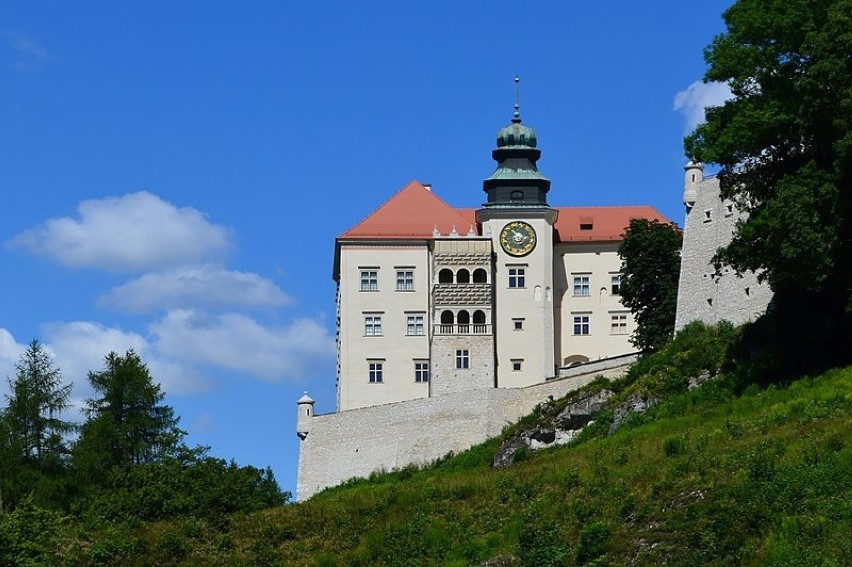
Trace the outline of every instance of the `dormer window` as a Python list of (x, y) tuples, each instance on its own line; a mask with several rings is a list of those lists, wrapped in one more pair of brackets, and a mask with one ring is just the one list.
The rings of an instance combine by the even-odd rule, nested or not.
[(579, 227), (581, 231), (588, 231), (593, 230), (593, 217), (580, 217)]

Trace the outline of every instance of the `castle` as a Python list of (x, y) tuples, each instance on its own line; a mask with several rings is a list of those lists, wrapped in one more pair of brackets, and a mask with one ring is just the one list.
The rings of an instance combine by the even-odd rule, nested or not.
[(656, 209), (646, 206), (604, 207), (551, 207), (547, 201), (551, 183), (536, 167), (541, 154), (534, 129), (522, 123), (517, 102), (511, 123), (498, 131), (493, 157), (497, 169), (482, 183), (487, 199), (480, 209), (456, 209), (439, 198), (429, 185), (413, 181), (336, 240), (333, 274), (337, 284), (337, 413), (315, 417), (312, 400), (306, 395), (299, 400), (297, 431), (301, 440), (297, 494), (301, 500), (321, 489), (373, 471), (429, 461), (496, 435), (506, 424), (521, 417), (550, 395), (560, 396), (600, 375), (618, 375), (634, 358), (629, 339), (635, 325), (631, 312), (621, 304), (618, 248), (623, 232), (634, 217), (667, 221)]

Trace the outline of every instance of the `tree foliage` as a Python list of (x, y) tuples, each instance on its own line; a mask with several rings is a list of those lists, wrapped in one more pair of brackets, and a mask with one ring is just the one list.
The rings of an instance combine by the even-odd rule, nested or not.
[(85, 411), (88, 418), (82, 429), (75, 456), (80, 467), (95, 475), (107, 471), (113, 467), (136, 465), (150, 462), (175, 451), (185, 433), (177, 427), (178, 421), (171, 407), (162, 404), (164, 397), (159, 385), (153, 383), (147, 367), (133, 350), (128, 350), (124, 356), (112, 352), (105, 356), (104, 370), (88, 373), (90, 384), (101, 397), (87, 400)]
[(631, 338), (632, 344), (644, 352), (650, 352), (658, 349), (671, 339), (674, 328), (677, 299), (677, 292), (680, 268), (680, 253), (683, 235), (675, 225), (647, 219), (633, 219), (625, 233), (618, 250), (622, 262), (620, 291), (623, 304), (631, 310), (638, 325)]
[(235, 462), (209, 456), (206, 447), (189, 448), (184, 446), (171, 455), (158, 460), (130, 467), (115, 468), (110, 472), (108, 482), (109, 490), (100, 492), (85, 501), (84, 514), (104, 520), (121, 521), (131, 517), (147, 521), (181, 517), (205, 518), (214, 521), (219, 521), (229, 514), (254, 511), (284, 504), (290, 499), (290, 493), (281, 491), (270, 468), (262, 469), (251, 466), (239, 466)]
[(728, 264), (739, 271), (754, 270), (775, 291), (774, 329), (789, 333), (798, 329), (804, 332), (786, 342), (782, 350), (809, 348), (801, 343), (813, 337), (811, 359), (824, 355), (848, 359), (852, 327), (852, 118), (852, 0), (739, 0), (723, 14), (728, 30), (714, 39), (704, 53), (708, 66), (704, 80), (728, 83), (734, 97), (723, 105), (707, 110), (707, 121), (685, 140), (686, 153), (694, 160), (718, 164), (722, 198), (732, 199), (749, 217), (738, 225), (731, 244), (717, 252), (717, 265)]
[(60, 370), (54, 367), (51, 357), (37, 340), (33, 340), (16, 363), (16, 377), (8, 379), (10, 393), (6, 397), (6, 405), (0, 413), (0, 510), (15, 506), (28, 495), (38, 505), (56, 505), (66, 497), (69, 434), (75, 428), (73, 424), (62, 419), (69, 402), (72, 384), (62, 384)]
[(7, 407), (3, 413), (9, 444), (22, 460), (31, 463), (43, 470), (57, 467), (67, 451), (65, 435), (74, 429), (72, 423), (60, 419), (67, 408), (72, 384), (62, 384), (60, 370), (54, 367), (51, 357), (37, 340), (32, 340), (16, 365), (16, 378), (8, 380), (11, 394), (7, 396)]

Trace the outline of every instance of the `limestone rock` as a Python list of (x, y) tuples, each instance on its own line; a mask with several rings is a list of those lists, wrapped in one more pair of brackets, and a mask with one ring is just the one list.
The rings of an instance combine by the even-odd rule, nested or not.
[(615, 410), (613, 417), (613, 421), (608, 432), (609, 436), (615, 433), (630, 413), (636, 412), (641, 413), (645, 412), (648, 408), (657, 403), (657, 400), (653, 398), (646, 399), (638, 393), (632, 396), (624, 403)]
[(614, 393), (605, 389), (598, 392), (586, 393), (577, 400), (569, 404), (554, 420), (554, 424), (559, 428), (565, 430), (573, 430), (581, 428), (588, 424), (594, 414), (603, 408), (605, 404)]

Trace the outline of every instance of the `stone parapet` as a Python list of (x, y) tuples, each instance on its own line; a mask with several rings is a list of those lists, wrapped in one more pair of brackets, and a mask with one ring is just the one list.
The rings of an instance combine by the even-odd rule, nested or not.
[[(392, 470), (411, 464), (426, 464), (453, 452), (460, 452), (499, 434), (504, 428), (532, 411), (536, 405), (545, 401), (551, 396), (558, 398), (591, 382), (599, 373), (587, 365), (584, 373), (523, 388), (487, 388), (467, 391), (463, 394), (413, 400), (345, 411), (313, 417), (309, 433), (300, 445), (297, 499), (304, 500), (325, 488), (339, 484), (353, 477), (365, 477), (376, 470)], [(630, 363), (625, 359), (622, 366), (604, 370), (613, 377), (625, 373)]]

